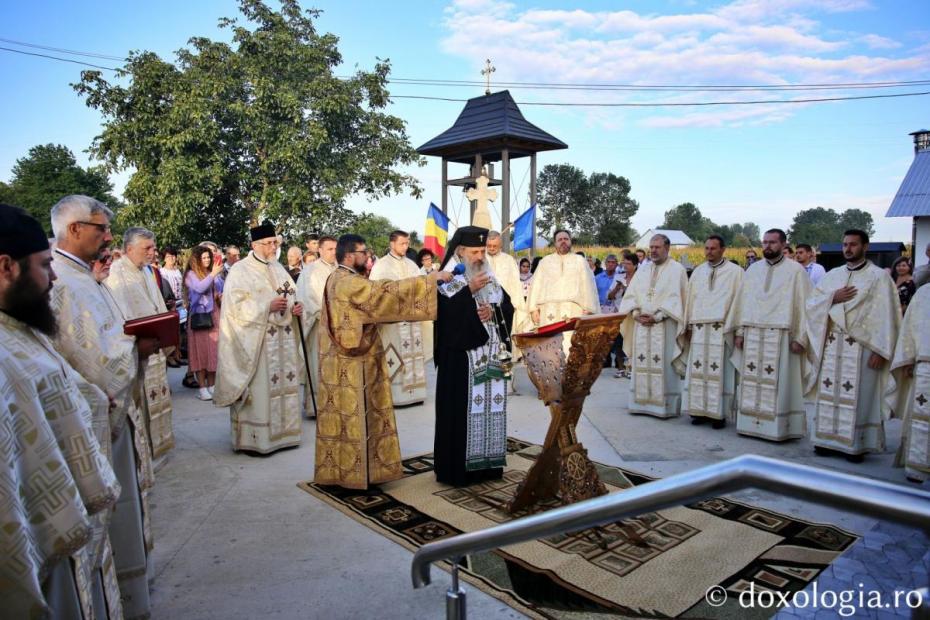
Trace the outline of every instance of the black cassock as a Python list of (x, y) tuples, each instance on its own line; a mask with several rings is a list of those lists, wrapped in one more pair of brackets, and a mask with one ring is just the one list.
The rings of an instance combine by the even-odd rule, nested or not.
[[(470, 395), (468, 359), (465, 352), (483, 345), (489, 340), (488, 332), (478, 317), (476, 304), (470, 289), (466, 286), (450, 297), (438, 292), (438, 310), (434, 336), (434, 359), (437, 369), (436, 395), (435, 399), (436, 415), (434, 446), (435, 470), (438, 482), (462, 487), (482, 480), (501, 478), (503, 468), (466, 471), (467, 412)], [(509, 297), (502, 288), (503, 300), (495, 309), (499, 328), (500, 340), (509, 346), (509, 331), (514, 311)]]

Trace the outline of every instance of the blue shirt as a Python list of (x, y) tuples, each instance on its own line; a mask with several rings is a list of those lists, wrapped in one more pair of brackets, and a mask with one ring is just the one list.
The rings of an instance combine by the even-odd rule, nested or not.
[(617, 271), (614, 272), (614, 275), (609, 275), (606, 270), (605, 270), (595, 276), (595, 280), (599, 298), (599, 305), (608, 305), (608, 301), (607, 296), (614, 284)]

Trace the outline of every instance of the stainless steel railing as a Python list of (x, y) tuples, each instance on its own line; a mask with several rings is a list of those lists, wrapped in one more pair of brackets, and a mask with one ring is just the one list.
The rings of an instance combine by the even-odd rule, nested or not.
[(910, 525), (930, 532), (930, 493), (916, 489), (848, 474), (758, 456), (746, 455), (600, 497), (509, 522), (489, 528), (426, 544), (415, 553), (411, 568), (414, 588), (419, 588), (431, 583), (430, 568), (435, 561), (452, 560), (454, 588), (447, 593), (447, 617), (465, 619), (465, 591), (458, 585), (457, 563), (465, 555), (607, 524), (642, 514), (752, 487), (836, 508)]

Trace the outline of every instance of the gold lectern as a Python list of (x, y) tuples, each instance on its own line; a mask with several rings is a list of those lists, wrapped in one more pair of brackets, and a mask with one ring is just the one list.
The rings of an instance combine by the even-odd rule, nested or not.
[[(508, 506), (509, 512), (513, 513), (548, 498), (558, 498), (564, 505), (608, 493), (582, 444), (578, 441), (575, 429), (591, 386), (601, 373), (604, 360), (615, 340), (624, 316), (617, 314), (603, 314), (576, 318), (541, 327), (536, 331), (514, 335), (515, 344), (522, 350), (529, 376), (539, 393), (539, 397), (550, 409), (552, 417), (542, 451)], [(563, 332), (574, 330), (567, 361), (563, 349)]]

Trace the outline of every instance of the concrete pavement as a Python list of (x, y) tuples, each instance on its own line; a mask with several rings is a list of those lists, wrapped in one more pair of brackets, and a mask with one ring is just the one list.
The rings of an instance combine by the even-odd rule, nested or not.
[[(409, 575), (411, 553), (297, 488), (296, 482), (313, 479), (314, 423), (304, 420), (302, 446), (264, 457), (232, 453), (228, 411), (197, 400), (194, 391), (181, 387), (182, 370), (169, 370), (173, 394), (176, 447), (158, 474), (152, 498), (156, 578), (153, 588), (154, 618), (216, 619), (269, 617), (288, 618), (440, 618), (444, 616), (444, 591), (450, 581), (447, 573), (434, 569), (432, 586), (413, 591)], [(687, 418), (664, 420), (627, 414), (628, 381), (615, 379), (609, 370), (595, 383), (577, 430), (592, 459), (660, 477), (752, 452), (905, 484), (903, 471), (889, 466), (901, 434), (898, 421), (888, 423), (888, 453), (868, 456), (864, 464), (850, 464), (843, 459), (815, 457), (807, 440), (778, 444), (738, 436), (732, 427), (716, 431), (707, 426), (693, 427)], [(828, 522), (864, 535), (876, 529), (880, 521), (875, 516), (855, 515), (751, 490), (732, 497), (805, 519)], [(521, 395), (510, 397), (507, 434), (541, 444), (550, 418), (521, 368), (516, 371)], [(433, 401), (396, 411), (403, 455), (407, 456), (433, 450)], [(520, 618), (522, 614), (468, 585), (469, 614), (475, 618)], [(914, 540), (912, 531), (883, 529), (883, 541)], [(913, 572), (916, 582), (927, 576), (921, 560), (900, 569)]]

